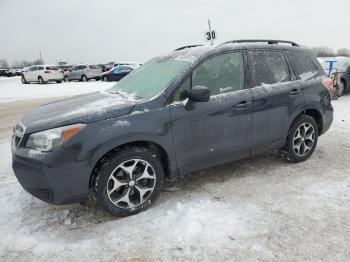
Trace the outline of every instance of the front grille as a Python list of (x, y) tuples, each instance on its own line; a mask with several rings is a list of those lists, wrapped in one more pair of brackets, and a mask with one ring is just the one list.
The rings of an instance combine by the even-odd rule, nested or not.
[(14, 143), (15, 147), (19, 147), (21, 144), (21, 142), (23, 138), (25, 130), (25, 128), (22, 123), (18, 122), (14, 128)]

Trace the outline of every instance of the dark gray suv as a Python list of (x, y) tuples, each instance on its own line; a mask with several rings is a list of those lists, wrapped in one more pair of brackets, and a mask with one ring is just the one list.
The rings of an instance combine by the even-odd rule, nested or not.
[(24, 189), (38, 198), (53, 204), (65, 204), (85, 201), (91, 197), (103, 208), (113, 215), (123, 216), (137, 213), (148, 208), (157, 198), (163, 186), (184, 174), (234, 160), (251, 157), (270, 150), (278, 149), (286, 160), (293, 162), (305, 161), (313, 153), (319, 136), (328, 131), (333, 119), (330, 90), (332, 82), (324, 76), (324, 71), (310, 50), (303, 48), (292, 42), (271, 40), (241, 40), (228, 42), (217, 46), (186, 46), (151, 60), (133, 72), (107, 91), (78, 96), (42, 106), (23, 116), (14, 129), (12, 147), (14, 172)]

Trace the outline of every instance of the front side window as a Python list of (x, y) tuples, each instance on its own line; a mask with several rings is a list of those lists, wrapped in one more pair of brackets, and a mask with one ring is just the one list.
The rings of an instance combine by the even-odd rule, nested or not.
[(284, 82), (290, 80), (289, 71), (288, 66), (282, 53), (283, 52), (273, 51), (258, 50), (254, 51), (250, 51), (248, 52), (252, 75), (252, 83), (253, 87), (257, 87), (266, 84), (274, 84)]
[(295, 74), (298, 80), (307, 80), (319, 75), (317, 67), (315, 65), (307, 53), (305, 53), (294, 51), (287, 51), (287, 54), (293, 68)]
[(208, 59), (201, 64), (193, 71), (192, 75), (183, 81), (177, 90), (174, 95), (174, 101), (184, 101), (188, 96), (188, 92), (191, 87), (191, 77), (192, 79), (192, 87), (198, 85), (209, 87), (211, 96), (235, 91), (244, 89), (244, 64), (242, 52), (234, 52), (236, 53), (221, 54)]
[(205, 86), (209, 88), (211, 96), (235, 91), (239, 90), (244, 89), (244, 67), (243, 56), (241, 52), (237, 52), (233, 53), (229, 53), (225, 54), (217, 55), (205, 61), (201, 64), (193, 71), (192, 76), (192, 86)]

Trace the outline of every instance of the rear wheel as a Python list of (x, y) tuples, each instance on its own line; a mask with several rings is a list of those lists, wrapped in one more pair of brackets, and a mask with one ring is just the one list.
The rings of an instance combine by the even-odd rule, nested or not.
[(296, 163), (301, 162), (307, 160), (311, 156), (315, 149), (317, 144), (318, 138), (318, 127), (315, 121), (311, 116), (305, 115), (300, 115), (294, 122), (290, 128), (287, 139), (286, 146), (281, 151), (281, 155), (288, 161)]
[(344, 81), (340, 81), (340, 83), (338, 87), (336, 89), (336, 93), (337, 97), (340, 97), (344, 94), (345, 90), (345, 86), (346, 86)]
[(163, 177), (164, 175), (163, 168), (157, 155), (142, 147), (129, 147), (118, 151), (101, 162), (95, 173), (96, 175), (93, 184), (93, 189), (97, 202), (103, 209), (116, 216), (128, 216), (146, 210), (152, 203), (156, 201), (163, 186)]
[(60, 79), (59, 81), (55, 81), (58, 83), (62, 83), (62, 81)]

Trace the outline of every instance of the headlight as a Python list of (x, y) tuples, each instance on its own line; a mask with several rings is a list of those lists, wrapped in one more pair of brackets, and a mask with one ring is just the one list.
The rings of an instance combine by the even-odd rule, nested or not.
[(74, 124), (76, 125), (71, 125), (52, 129), (30, 134), (28, 138), (26, 143), (26, 147), (39, 150), (45, 152), (51, 151), (71, 138), (75, 134), (85, 126), (84, 124)]

